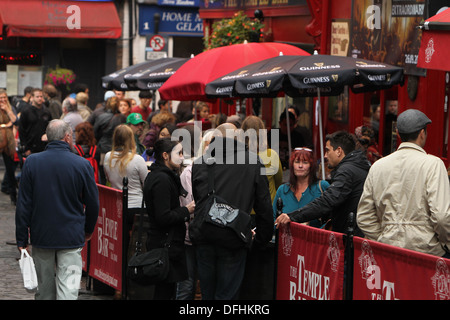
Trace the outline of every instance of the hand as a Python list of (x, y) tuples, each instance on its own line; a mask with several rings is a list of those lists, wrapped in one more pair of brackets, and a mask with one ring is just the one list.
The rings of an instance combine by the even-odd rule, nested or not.
[(22, 250), (22, 249), (26, 249), (28, 252), (28, 246), (24, 246), (26, 247), (18, 247), (19, 252), (23, 251)]
[(193, 201), (191, 202), (187, 205), (186, 206), (186, 207), (188, 210), (190, 214), (194, 212), (195, 208), (195, 202)]
[(280, 225), (287, 226), (291, 221), (289, 217), (286, 213), (281, 213), (283, 214), (279, 215), (275, 222), (275, 225), (277, 229), (278, 229)]

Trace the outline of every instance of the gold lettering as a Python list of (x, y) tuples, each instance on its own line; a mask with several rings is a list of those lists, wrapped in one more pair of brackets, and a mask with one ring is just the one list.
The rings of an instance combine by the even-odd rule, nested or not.
[(288, 4), (288, 0), (272, 0), (272, 5), (277, 4)]
[(237, 7), (237, 0), (226, 0), (225, 3), (225, 7)]

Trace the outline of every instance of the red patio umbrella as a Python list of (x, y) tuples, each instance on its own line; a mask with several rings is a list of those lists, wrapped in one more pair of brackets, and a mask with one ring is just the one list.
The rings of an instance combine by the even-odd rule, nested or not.
[(173, 76), (171, 76), (159, 90), (161, 98), (165, 100), (178, 100), (182, 101), (197, 100), (207, 101), (205, 90), (206, 84), (232, 71), (252, 63), (280, 55), (310, 55), (305, 51), (292, 45), (273, 42), (265, 42), (263, 43), (249, 43), (237, 44), (213, 49), (203, 52), (191, 59), (181, 66)]
[(450, 50), (450, 8), (449, 8), (426, 20), (421, 27), (422, 31), (422, 37), (417, 66), (421, 68), (450, 71), (450, 59), (448, 59), (448, 53)]

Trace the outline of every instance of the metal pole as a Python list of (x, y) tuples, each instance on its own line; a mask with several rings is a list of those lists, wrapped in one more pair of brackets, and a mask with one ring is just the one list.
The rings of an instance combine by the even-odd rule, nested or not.
[(322, 121), (321, 102), (320, 88), (318, 87), (317, 89), (318, 95), (317, 110), (318, 108), (317, 113), (319, 124), (319, 129), (320, 147), (322, 172), (322, 180), (325, 180), (325, 171), (324, 154), (323, 135)]
[(355, 214), (352, 212), (350, 212), (348, 218), (348, 228), (347, 232), (346, 251), (344, 264), (346, 264), (345, 277), (345, 295), (344, 299), (348, 300), (352, 300), (353, 296), (353, 278), (354, 252), (353, 241), (355, 226), (354, 228)]
[(127, 232), (128, 232), (127, 227), (126, 218), (128, 215), (128, 178), (124, 176), (123, 181), (123, 195), (122, 226), (122, 295), (126, 300), (128, 296), (127, 276), (126, 274), (128, 262), (127, 263), (128, 253), (128, 241), (125, 241), (125, 239), (128, 239)]
[(287, 128), (288, 144), (289, 156), (289, 160), (291, 157), (292, 150), (291, 139), (290, 122), (290, 120), (288, 108), (288, 98), (285, 94), (285, 106), (286, 118)]
[[(278, 241), (279, 231), (277, 227), (275, 230), (275, 238), (274, 259), (274, 280), (273, 295), (273, 299), (276, 300), (277, 292), (277, 280), (278, 260)], [(283, 204), (282, 198), (278, 198), (277, 200), (276, 207), (277, 207), (276, 218), (278, 218), (278, 216), (282, 214)]]

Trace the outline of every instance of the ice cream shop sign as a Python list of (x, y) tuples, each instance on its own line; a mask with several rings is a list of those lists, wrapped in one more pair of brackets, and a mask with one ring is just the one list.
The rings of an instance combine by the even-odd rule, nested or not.
[(198, 12), (198, 8), (171, 7), (155, 6), (140, 6), (139, 17), (140, 22), (139, 31), (141, 35), (154, 34), (155, 33), (155, 24), (159, 27), (157, 32), (169, 36), (203, 36), (203, 23)]

